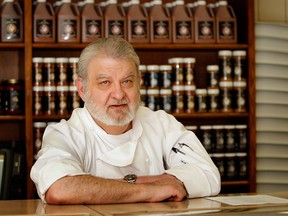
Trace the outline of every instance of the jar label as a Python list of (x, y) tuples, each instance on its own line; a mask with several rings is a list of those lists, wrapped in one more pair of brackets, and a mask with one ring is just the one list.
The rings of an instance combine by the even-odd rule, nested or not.
[(43, 38), (52, 38), (53, 36), (53, 31), (52, 33), (53, 25), (53, 21), (49, 19), (38, 19), (40, 20), (36, 20), (36, 37)]
[(213, 30), (214, 26), (213, 28), (214, 25), (212, 21), (208, 22), (210, 21), (199, 21), (198, 24), (198, 31), (199, 39), (210, 40), (214, 38), (214, 34)]
[(143, 20), (137, 20), (135, 21), (131, 21), (131, 37), (134, 39), (147, 39), (148, 35), (147, 34), (147, 21)]
[(124, 38), (124, 21), (115, 20), (111, 20), (108, 22), (109, 28), (108, 37), (110, 36), (115, 37)]
[(14, 19), (10, 18), (12, 19), (6, 19), (2, 24), (3, 39), (12, 40), (16, 39), (20, 39), (20, 19)]
[(187, 21), (177, 21), (176, 24), (176, 39), (190, 39), (192, 34), (191, 33), (191, 22)]
[(228, 39), (230, 40), (235, 38), (234, 31), (234, 22), (222, 21), (223, 22), (219, 22), (219, 32), (218, 32), (220, 40), (221, 39)]
[(77, 38), (77, 20), (69, 19), (66, 20), (66, 19), (61, 22), (61, 30), (60, 34), (62, 39), (66, 40), (73, 39)]
[(90, 38), (100, 38), (101, 36), (102, 31), (101, 27), (102, 23), (101, 20), (86, 20), (85, 25), (86, 29), (85, 27), (85, 37)]
[(154, 21), (153, 24), (153, 32), (154, 30), (153, 34), (155, 39), (169, 39), (169, 22), (167, 21), (160, 20), (162, 21)]

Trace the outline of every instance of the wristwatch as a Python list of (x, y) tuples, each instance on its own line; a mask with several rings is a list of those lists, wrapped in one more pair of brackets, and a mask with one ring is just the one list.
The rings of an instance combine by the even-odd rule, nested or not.
[(124, 176), (124, 180), (128, 182), (129, 183), (135, 183), (137, 179), (137, 175), (133, 174), (129, 174)]

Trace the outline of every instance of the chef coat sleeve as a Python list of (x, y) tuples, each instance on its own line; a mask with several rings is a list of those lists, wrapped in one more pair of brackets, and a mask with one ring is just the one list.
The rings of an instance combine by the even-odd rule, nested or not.
[(178, 122), (173, 118), (171, 118), (168, 123), (168, 132), (166, 138), (165, 149), (163, 150), (165, 153), (164, 160), (166, 163), (166, 173), (173, 175), (183, 182), (187, 191), (189, 198), (209, 196), (217, 195), (220, 191), (221, 185), (220, 175), (218, 170), (205, 149), (199, 140), (196, 136), (192, 131), (188, 131), (182, 124)]
[(55, 126), (48, 126), (45, 131), (43, 138), (42, 148), (38, 154), (38, 158), (32, 168), (30, 174), (31, 178), (35, 184), (39, 196), (45, 203), (45, 194), (49, 187), (56, 181), (61, 178), (65, 176), (69, 176), (82, 175), (89, 174), (84, 172), (83, 167), (81, 161), (81, 149), (74, 149), (78, 148), (73, 139), (74, 135), (71, 135), (71, 129), (60, 123)]

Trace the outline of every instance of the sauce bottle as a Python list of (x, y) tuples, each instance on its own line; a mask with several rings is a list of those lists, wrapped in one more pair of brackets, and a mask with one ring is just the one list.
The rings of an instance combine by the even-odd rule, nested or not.
[(56, 12), (57, 16), (57, 24), (58, 30), (57, 41), (60, 42), (80, 42), (80, 18), (79, 11), (76, 4), (72, 3), (71, 4), (71, 0), (62, 0), (62, 4), (59, 7)]
[(172, 17), (171, 15), (172, 23), (172, 34), (173, 32), (172, 41), (174, 43), (193, 43), (194, 41), (194, 32), (192, 32), (193, 20), (191, 9), (185, 6), (184, 4), (184, 0), (176, 0), (174, 1), (175, 5), (172, 10)]
[(123, 8), (117, 4), (117, 0), (108, 0), (104, 12), (104, 23), (105, 21), (104, 27), (105, 31), (104, 36), (107, 37), (111, 37), (126, 38), (126, 23), (125, 12)]
[(214, 14), (211, 8), (210, 7), (206, 7), (206, 1), (204, 0), (197, 0), (197, 5), (194, 10), (195, 39), (195, 43), (215, 43), (216, 39), (215, 38), (215, 21)]
[(171, 20), (170, 13), (167, 7), (163, 6), (162, 4), (162, 0), (153, 0), (153, 5), (150, 9), (150, 15), (149, 13), (150, 19), (150, 28), (151, 32), (150, 37), (150, 42), (153, 43), (170, 43), (172, 42), (171, 25)]
[(81, 17), (82, 33), (81, 42), (91, 42), (100, 38), (103, 37), (103, 33), (104, 29), (103, 24), (103, 14), (101, 9), (99, 5), (94, 3), (94, 0), (86, 0), (85, 2), (84, 0), (84, 5), (82, 6)]
[(13, 0), (5, 0), (2, 2), (1, 15), (1, 41), (4, 42), (23, 42), (23, 13), (21, 7), (19, 3)]
[(130, 2), (130, 6), (128, 7), (126, 16), (127, 20), (127, 36), (128, 36), (127, 40), (131, 43), (149, 43), (149, 34), (150, 36), (149, 29), (149, 19), (147, 11), (145, 7), (140, 5), (140, 4), (139, 0), (131, 0)]
[(55, 25), (56, 27), (55, 20), (55, 14), (53, 8), (51, 4), (45, 0), (37, 0), (37, 4), (34, 11), (33, 18), (33, 41), (36, 42), (48, 42), (52, 43), (55, 42)]
[(216, 42), (219, 43), (237, 43), (237, 20), (234, 12), (232, 7), (227, 4), (227, 1), (222, 0), (218, 2), (218, 7), (216, 11), (216, 17), (215, 15), (216, 23), (217, 38)]

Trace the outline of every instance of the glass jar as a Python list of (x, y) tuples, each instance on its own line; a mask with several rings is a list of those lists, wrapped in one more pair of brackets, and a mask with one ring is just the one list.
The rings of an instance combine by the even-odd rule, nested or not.
[(43, 85), (43, 58), (41, 57), (33, 57), (32, 60), (32, 66), (33, 82), (33, 86)]
[(242, 152), (240, 153), (236, 153), (237, 163), (237, 167), (238, 179), (240, 180), (244, 180), (248, 178), (248, 159), (247, 154), (246, 152)]
[(147, 88), (159, 88), (159, 65), (147, 65), (147, 80), (146, 78), (147, 83), (147, 85), (146, 83)]
[(218, 52), (219, 62), (219, 66), (220, 78), (223, 80), (231, 80), (232, 78), (232, 66), (231, 62), (232, 56), (232, 51), (228, 50), (221, 50)]
[(43, 106), (44, 104), (44, 113), (47, 115), (51, 115), (56, 114), (56, 87), (55, 85), (51, 86), (52, 85), (48, 86), (44, 86), (44, 101)]
[(183, 73), (185, 76), (185, 80), (184, 78), (185, 85), (190, 85), (194, 83), (194, 77), (195, 67), (196, 59), (191, 57), (188, 57), (183, 59), (184, 65), (184, 69)]
[(174, 57), (176, 58), (170, 58), (168, 62), (172, 65), (172, 81), (173, 85), (183, 85), (184, 83), (184, 72), (183, 67), (184, 59), (179, 57)]
[(237, 178), (237, 164), (236, 153), (227, 153), (223, 154), (225, 155), (225, 179), (228, 180), (236, 180)]
[(44, 87), (45, 86), (39, 85), (35, 85), (37, 86), (33, 86), (33, 105), (34, 115), (43, 115), (43, 99), (44, 93), (43, 95)]
[(147, 71), (147, 66), (145, 65), (139, 65), (140, 82), (140, 88), (144, 89), (146, 87), (145, 83)]
[(33, 147), (34, 159), (37, 160), (37, 154), (40, 149), (41, 149), (42, 145), (42, 140), (45, 129), (47, 125), (47, 123), (45, 122), (34, 122), (33, 125), (33, 135), (34, 143)]
[(15, 115), (24, 114), (24, 107), (25, 103), (24, 96), (24, 85), (23, 80), (13, 79), (8, 79), (5, 86), (6, 100), (6, 104), (5, 109), (6, 109), (5, 113), (8, 115)]
[(52, 86), (56, 85), (56, 78), (55, 71), (56, 63), (55, 65), (56, 59), (57, 58), (50, 57), (47, 57), (43, 58), (44, 65), (43, 70), (43, 76), (44, 85), (52, 85)]
[(247, 111), (246, 106), (246, 81), (242, 81), (244, 80), (240, 81), (234, 81), (233, 83), (234, 95), (235, 99), (234, 110), (236, 112), (245, 112)]
[(224, 129), (224, 125), (214, 125), (212, 126), (213, 134), (213, 142), (215, 146), (214, 147), (214, 151), (220, 153), (224, 153), (225, 149), (225, 144)]
[(230, 152), (234, 152), (236, 151), (235, 138), (235, 125), (226, 125), (224, 126), (225, 134), (225, 151), (229, 153)]
[(196, 89), (195, 106), (196, 111), (199, 112), (206, 112), (207, 110), (207, 90), (205, 89)]
[(236, 50), (234, 51), (233, 51), (234, 69), (234, 80), (241, 80), (247, 76), (244, 74), (246, 61), (246, 51), (244, 50)]
[(60, 86), (62, 85), (56, 87), (56, 88), (58, 99), (58, 107), (59, 105), (57, 113), (60, 115), (67, 115), (69, 113), (68, 106), (69, 87), (70, 86)]
[(225, 177), (225, 166), (224, 153), (213, 153), (211, 157), (211, 158), (213, 161), (215, 165), (218, 169), (220, 174), (221, 179), (224, 179)]
[(185, 88), (184, 85), (173, 85), (172, 87), (173, 103), (173, 112), (176, 113), (183, 113), (184, 111), (184, 92)]
[(154, 111), (158, 110), (159, 106), (159, 89), (152, 88), (148, 88), (147, 91), (147, 102), (146, 100), (147, 107)]
[(187, 113), (191, 113), (195, 112), (195, 94), (196, 86), (191, 82), (192, 83), (188, 85), (188, 84), (184, 86), (185, 96), (185, 112)]
[(236, 151), (240, 152), (244, 152), (247, 151), (248, 141), (247, 125), (236, 125), (235, 128), (235, 136), (236, 142), (235, 140), (236, 146)]
[(172, 111), (172, 90), (170, 89), (162, 89), (164, 88), (160, 89), (159, 107), (159, 108), (163, 110), (164, 110), (169, 113), (173, 112)]
[(211, 112), (218, 112), (220, 110), (219, 106), (220, 108), (219, 101), (219, 96), (220, 92), (219, 88), (208, 88), (207, 92), (208, 94), (208, 104), (207, 108), (208, 106), (208, 111)]
[(200, 139), (202, 143), (202, 144), (208, 153), (212, 153), (213, 151), (212, 133), (212, 126), (210, 125), (201, 125), (200, 128)]
[(73, 111), (73, 110), (82, 106), (83, 104), (83, 102), (79, 94), (78, 95), (77, 87), (73, 85), (74, 86), (69, 86), (69, 92), (71, 105), (70, 103), (69, 107), (69, 111)]
[(208, 87), (212, 88), (216, 88), (219, 87), (218, 84), (218, 80), (219, 66), (217, 65), (207, 65), (207, 68), (206, 68), (208, 75)]
[(221, 81), (219, 82), (220, 94), (220, 101), (221, 111), (224, 112), (231, 112), (233, 111), (232, 102), (232, 98), (233, 82), (231, 81)]
[(69, 85), (72, 86), (70, 85), (75, 85), (76, 80), (78, 76), (77, 74), (78, 72), (78, 66), (79, 58), (77, 57), (71, 57), (67, 60), (69, 61), (69, 65), (68, 70), (69, 68), (68, 77)]
[(61, 58), (56, 58), (56, 67), (57, 71), (56, 73), (58, 77), (57, 80), (57, 85), (59, 86), (63, 86), (68, 85), (68, 58), (59, 57)]
[(172, 86), (172, 66), (170, 65), (160, 65), (160, 68), (159, 85), (160, 88), (168, 89), (169, 87), (171, 90)]

